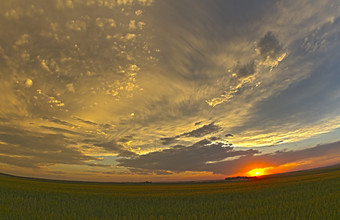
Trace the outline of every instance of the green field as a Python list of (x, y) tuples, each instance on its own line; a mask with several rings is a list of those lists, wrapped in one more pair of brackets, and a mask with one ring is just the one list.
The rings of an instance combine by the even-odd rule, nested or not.
[(207, 183), (160, 183), (146, 184), (90, 183), (53, 181), (19, 178), (0, 174), (0, 219), (186, 219), (270, 219), (340, 219), (340, 166), (321, 169), (277, 175), (256, 180), (233, 182), (224, 181)]

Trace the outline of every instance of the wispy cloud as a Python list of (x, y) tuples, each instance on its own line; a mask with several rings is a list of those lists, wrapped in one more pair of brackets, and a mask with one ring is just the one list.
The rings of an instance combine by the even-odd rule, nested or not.
[(173, 143), (177, 141), (177, 139), (182, 138), (202, 138), (208, 135), (212, 135), (220, 132), (224, 130), (218, 125), (214, 123), (216, 122), (212, 122), (212, 123), (205, 125), (202, 126), (189, 132), (187, 132), (174, 136), (176, 137), (169, 137), (159, 139), (162, 141), (164, 145), (168, 145)]

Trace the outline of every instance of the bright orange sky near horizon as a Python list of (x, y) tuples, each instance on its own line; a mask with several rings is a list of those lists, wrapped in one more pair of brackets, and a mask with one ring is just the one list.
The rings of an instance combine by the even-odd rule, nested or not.
[(315, 1), (305, 0), (252, 1), (198, 0), (14, 0), (0, 2), (0, 25), (3, 31), (0, 36), (0, 173), (56, 179), (102, 181), (172, 181), (222, 179), (232, 175), (258, 176), (324, 166), (340, 163), (340, 63), (340, 3), (336, 0)]

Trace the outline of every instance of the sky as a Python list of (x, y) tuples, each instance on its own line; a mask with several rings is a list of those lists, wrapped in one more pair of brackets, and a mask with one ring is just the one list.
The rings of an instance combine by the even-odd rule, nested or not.
[(0, 151), (0, 172), (23, 176), (58, 179), (94, 181), (171, 181), (220, 179), (235, 175), (250, 175), (254, 169), (260, 169), (262, 174), (278, 173), (326, 166), (340, 163), (340, 2), (336, 0), (263, 0), (257, 1), (215, 0), (11, 0), (0, 2)]

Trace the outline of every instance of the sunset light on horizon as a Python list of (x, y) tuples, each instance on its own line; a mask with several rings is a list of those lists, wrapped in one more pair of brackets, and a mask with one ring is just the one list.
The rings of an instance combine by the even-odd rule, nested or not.
[(281, 0), (275, 1), (197, 0), (12, 0), (0, 2), (0, 77), (0, 173), (31, 177), (68, 180), (123, 182), (216, 180), (231, 176), (262, 176), (340, 164), (340, 2), (336, 0)]
[(266, 175), (265, 170), (264, 168), (258, 168), (254, 169), (248, 172), (249, 176), (261, 176)]

